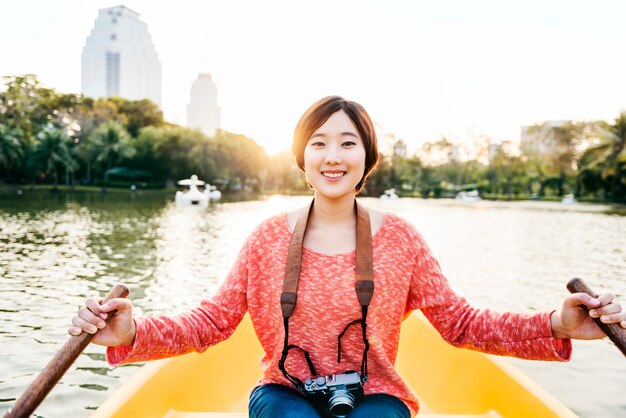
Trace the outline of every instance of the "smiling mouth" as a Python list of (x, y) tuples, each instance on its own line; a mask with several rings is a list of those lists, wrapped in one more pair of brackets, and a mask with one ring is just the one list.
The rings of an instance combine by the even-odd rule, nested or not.
[(344, 171), (335, 171), (331, 172), (327, 171), (326, 172), (322, 172), (322, 174), (324, 177), (331, 178), (336, 179), (334, 178), (339, 178), (345, 175), (347, 173)]

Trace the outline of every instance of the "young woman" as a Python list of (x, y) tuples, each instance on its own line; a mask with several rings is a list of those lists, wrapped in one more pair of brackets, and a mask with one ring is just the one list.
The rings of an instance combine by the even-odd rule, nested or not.
[[(319, 402), (302, 394), (307, 378), (318, 376), (358, 376), (364, 396), (357, 395), (356, 407), (337, 412), (338, 416), (359, 417), (409, 417), (415, 415), (419, 407), (418, 400), (394, 369), (401, 323), (411, 310), (420, 309), (449, 344), (497, 354), (532, 359), (567, 361), (571, 355), (571, 338), (593, 339), (605, 336), (590, 317), (600, 317), (604, 323), (619, 323), (626, 329), (626, 314), (608, 293), (595, 298), (582, 294), (567, 295), (560, 310), (532, 314), (504, 313), (475, 309), (452, 291), (423, 239), (413, 226), (398, 216), (355, 205), (355, 198), (379, 159), (374, 127), (365, 110), (357, 103), (334, 96), (321, 99), (307, 110), (296, 127), (292, 147), (297, 163), (314, 192), (314, 201), (310, 207), (272, 217), (257, 227), (247, 240), (222, 286), (211, 299), (204, 300), (198, 308), (176, 316), (133, 317), (131, 300), (115, 299), (103, 305), (92, 297), (73, 319), (69, 334), (98, 331), (92, 342), (107, 346), (107, 359), (112, 365), (162, 358), (205, 349), (229, 337), (248, 311), (265, 353), (261, 363), (263, 374), (258, 386), (252, 391), (249, 407), (251, 417), (325, 417), (329, 411), (320, 412)], [(369, 241), (355, 231), (363, 215), (369, 215), (373, 281), (373, 295), (367, 305), (354, 288), (358, 241)], [(297, 289), (297, 304), (291, 315), (285, 315), (283, 288), (290, 245), (295, 229), (303, 234)], [(112, 310), (118, 311), (106, 326), (104, 320)], [(361, 370), (359, 375), (345, 374), (350, 370)], [(591, 308), (588, 315), (580, 304)], [(284, 352), (293, 345), (299, 349)]]

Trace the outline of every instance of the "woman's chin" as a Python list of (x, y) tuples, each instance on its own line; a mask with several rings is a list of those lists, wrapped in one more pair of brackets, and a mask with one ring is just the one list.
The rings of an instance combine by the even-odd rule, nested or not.
[(314, 185), (314, 189), (316, 197), (323, 198), (331, 200), (336, 200), (349, 197), (354, 197), (355, 193), (354, 188), (338, 188), (320, 187), (316, 188)]

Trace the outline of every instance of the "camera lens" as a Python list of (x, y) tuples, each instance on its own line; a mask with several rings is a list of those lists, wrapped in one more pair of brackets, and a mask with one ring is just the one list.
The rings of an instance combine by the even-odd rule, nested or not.
[(337, 390), (332, 393), (329, 399), (328, 403), (330, 412), (334, 417), (341, 418), (347, 416), (350, 412), (354, 410), (355, 406), (355, 398), (349, 391), (345, 390)]

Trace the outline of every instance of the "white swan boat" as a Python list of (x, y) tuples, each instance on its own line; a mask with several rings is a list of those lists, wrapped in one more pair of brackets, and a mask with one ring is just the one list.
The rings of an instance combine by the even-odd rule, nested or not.
[(479, 194), (478, 190), (474, 190), (470, 191), (462, 191), (457, 194), (454, 200), (458, 200), (463, 202), (470, 203), (477, 202), (482, 200)]
[(215, 201), (220, 199), (222, 195), (220, 191), (218, 190), (216, 186), (207, 184), (207, 186), (205, 190), (204, 189), (204, 193), (208, 195), (211, 201)]
[(198, 179), (198, 176), (194, 174), (188, 179), (180, 180), (177, 184), (183, 189), (176, 192), (175, 201), (177, 206), (195, 206), (206, 207), (211, 200), (219, 200), (221, 197), (221, 192), (216, 187)]
[(399, 197), (396, 193), (396, 189), (394, 188), (390, 188), (392, 189), (385, 190), (383, 194), (379, 197), (382, 199), (398, 199)]
[(577, 203), (577, 199), (576, 201), (574, 194), (566, 194), (562, 200), (561, 199), (561, 203), (566, 204), (575, 204)]

